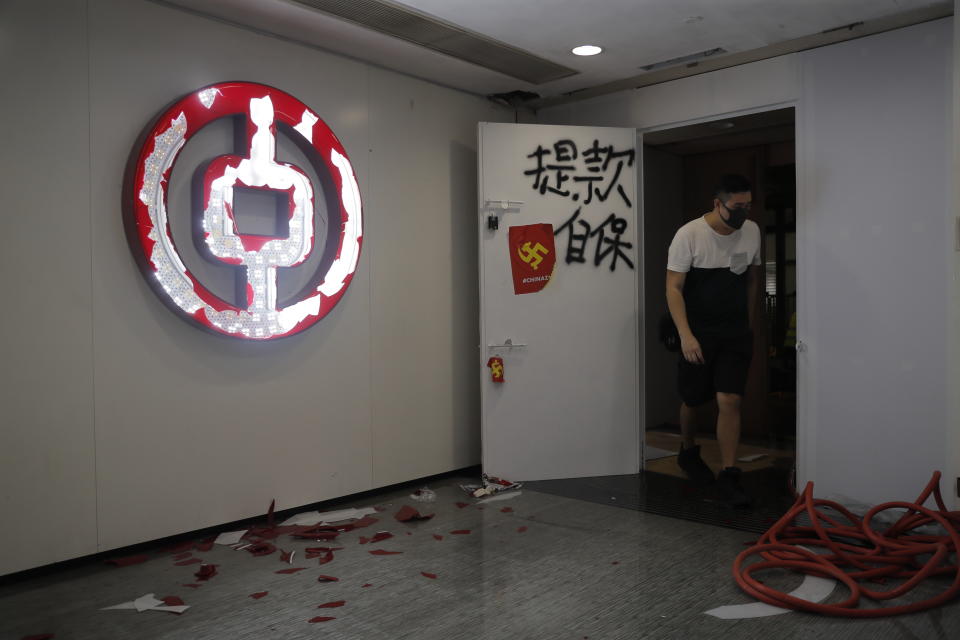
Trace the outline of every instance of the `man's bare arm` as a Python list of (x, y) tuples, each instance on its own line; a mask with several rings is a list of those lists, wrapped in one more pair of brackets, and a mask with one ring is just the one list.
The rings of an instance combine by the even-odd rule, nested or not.
[(751, 330), (755, 330), (759, 291), (761, 279), (761, 265), (751, 265), (748, 269), (748, 301), (747, 299), (749, 327)]
[(685, 358), (689, 362), (702, 364), (704, 360), (700, 345), (691, 331), (686, 313), (685, 304), (683, 297), (683, 288), (685, 281), (686, 273), (673, 271), (668, 269), (666, 277), (666, 296), (669, 311), (677, 328), (681, 343), (681, 349)]

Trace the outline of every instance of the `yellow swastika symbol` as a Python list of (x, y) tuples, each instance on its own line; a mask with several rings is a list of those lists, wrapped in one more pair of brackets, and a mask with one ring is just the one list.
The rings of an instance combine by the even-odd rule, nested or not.
[(545, 255), (549, 254), (549, 250), (538, 242), (532, 247), (529, 241), (518, 248), (517, 252), (520, 259), (529, 264), (533, 270), (537, 270)]
[(492, 375), (496, 378), (502, 377), (503, 373), (503, 366), (498, 362), (494, 362), (491, 366)]

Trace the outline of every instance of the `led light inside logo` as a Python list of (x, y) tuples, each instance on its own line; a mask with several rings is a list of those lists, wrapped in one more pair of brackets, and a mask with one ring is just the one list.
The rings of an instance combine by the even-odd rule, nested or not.
[[(135, 172), (133, 218), (147, 273), (168, 303), (207, 329), (234, 337), (264, 340), (288, 336), (304, 330), (326, 315), (344, 294), (357, 267), (362, 239), (361, 201), (353, 169), (340, 142), (320, 118), (296, 98), (266, 85), (239, 82), (218, 84), (186, 96), (161, 116), (141, 148)], [(204, 244), (214, 259), (244, 269), (246, 276), (246, 306), (235, 305), (213, 294), (188, 271), (173, 241), (167, 211), (167, 181), (181, 149), (201, 128), (220, 118), (239, 115), (246, 119), (246, 151), (241, 155), (221, 155), (209, 163), (203, 175), (202, 228)], [(331, 234), (340, 230), (335, 257), (299, 298), (281, 308), (277, 299), (277, 269), (299, 266), (316, 250), (314, 228), (314, 190), (309, 177), (300, 167), (276, 160), (277, 122), (287, 125), (318, 174), (326, 173), (336, 187), (338, 210), (329, 212)], [(234, 198), (236, 189), (253, 189), (274, 192), (286, 201), (287, 234), (283, 237), (242, 234), (234, 214)]]

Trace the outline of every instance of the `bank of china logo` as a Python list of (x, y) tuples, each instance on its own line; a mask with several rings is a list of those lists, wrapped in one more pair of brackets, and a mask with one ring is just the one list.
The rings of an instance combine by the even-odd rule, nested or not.
[[(135, 169), (133, 189), (133, 220), (146, 274), (163, 299), (179, 311), (208, 330), (243, 339), (266, 340), (297, 334), (323, 318), (345, 293), (358, 264), (362, 238), (361, 200), (355, 174), (341, 142), (317, 115), (293, 96), (266, 85), (235, 82), (212, 85), (188, 95), (169, 108), (157, 121), (143, 143)], [(233, 116), (246, 118), (246, 147), (236, 155), (221, 155), (209, 163), (202, 177), (202, 214), (198, 231), (211, 258), (244, 270), (246, 278), (246, 305), (235, 304), (212, 293), (188, 270), (174, 242), (168, 218), (167, 183), (179, 153), (194, 134), (215, 120)], [(279, 308), (277, 296), (277, 270), (303, 264), (316, 249), (314, 223), (314, 188), (306, 172), (293, 164), (276, 161), (277, 123), (284, 125), (319, 176), (328, 176), (336, 194), (336, 207), (328, 207), (328, 233), (340, 232), (335, 251), (296, 298)], [(243, 234), (238, 228), (234, 213), (234, 190), (238, 188), (269, 191), (286, 202), (285, 237)]]

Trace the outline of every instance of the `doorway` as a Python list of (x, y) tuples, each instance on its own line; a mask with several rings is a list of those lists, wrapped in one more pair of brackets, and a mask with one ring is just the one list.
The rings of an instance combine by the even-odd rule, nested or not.
[[(796, 458), (796, 362), (794, 345), (796, 333), (796, 212), (795, 111), (792, 107), (643, 133), (643, 230), (644, 280), (642, 292), (646, 321), (643, 329), (645, 421), (645, 470), (649, 473), (684, 478), (675, 460), (680, 438), (678, 409), (681, 401), (676, 389), (677, 354), (668, 351), (660, 341), (657, 320), (665, 311), (665, 268), (669, 245), (678, 227), (710, 210), (716, 178), (725, 173), (741, 173), (752, 183), (754, 204), (750, 218), (759, 225), (762, 236), (761, 257), (763, 280), (758, 308), (753, 359), (742, 407), (742, 430), (737, 464), (743, 469), (745, 488), (757, 487), (781, 496), (791, 494)], [(720, 457), (715, 437), (716, 407), (702, 413), (696, 432), (703, 458), (716, 472), (720, 468)]]

